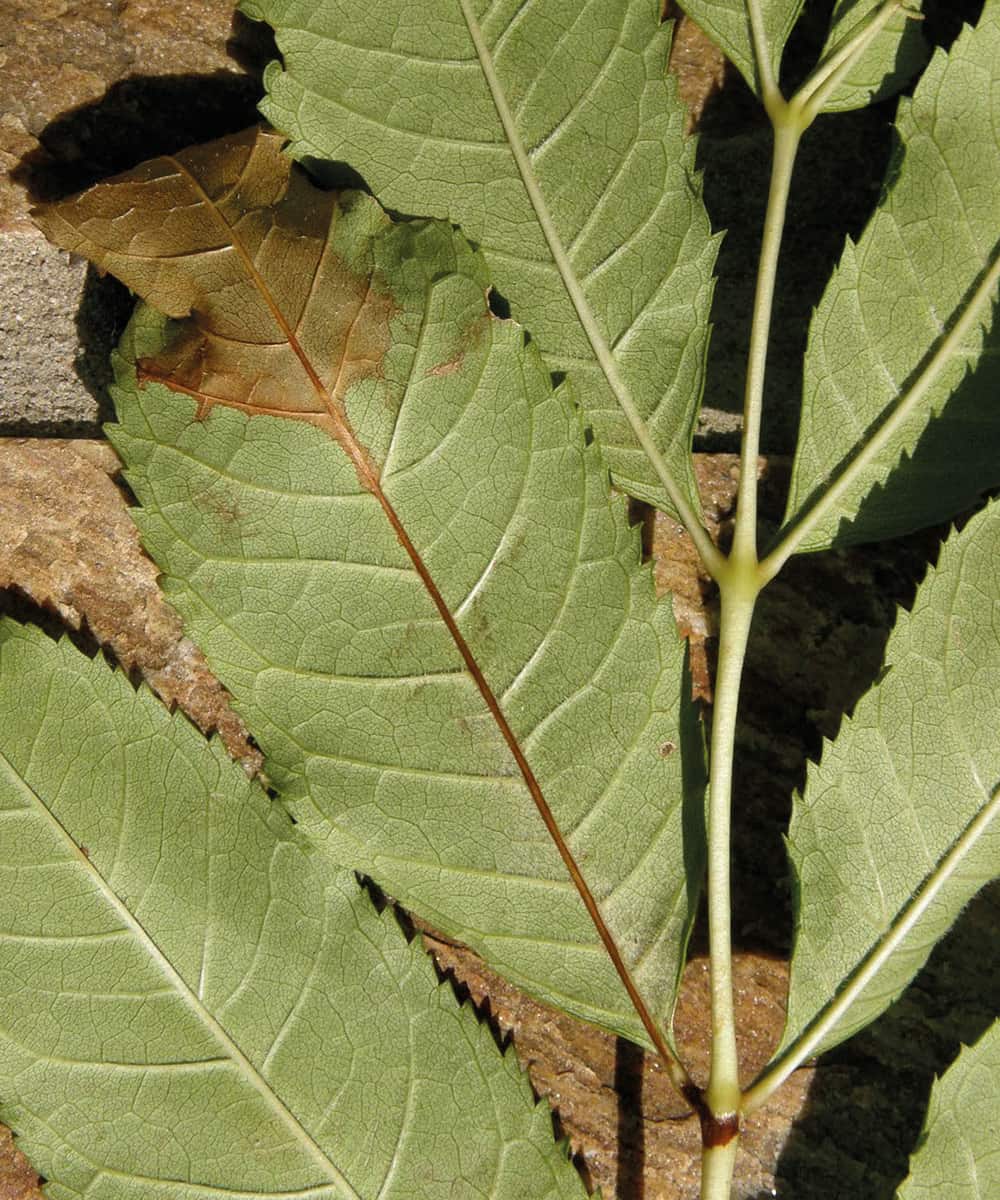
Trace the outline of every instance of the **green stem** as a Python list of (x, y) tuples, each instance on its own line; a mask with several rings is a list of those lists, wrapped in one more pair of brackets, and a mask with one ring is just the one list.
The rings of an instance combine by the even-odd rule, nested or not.
[[(715, 572), (721, 595), (720, 640), (712, 724), (708, 830), (708, 908), (712, 1034), (711, 1069), (704, 1100), (713, 1119), (739, 1118), (740, 1100), (732, 979), (730, 858), (732, 784), (736, 723), (742, 672), (755, 603), (760, 589), (757, 567), (757, 463), (768, 347), (778, 260), (790, 186), (801, 130), (795, 115), (783, 101), (771, 76), (759, 8), (755, 0), (748, 3), (758, 67), (774, 129), (772, 174), (762, 239), (747, 365), (740, 478), (733, 549), (722, 570)], [(703, 1166), (705, 1197), (727, 1195), (735, 1151), (725, 1147), (706, 1145)]]
[(758, 589), (754, 570), (728, 573), (721, 586), (720, 644), (713, 714), (709, 789), (707, 898), (709, 932), (712, 1045), (710, 1076), (704, 1099), (713, 1117), (724, 1118), (739, 1113), (740, 1101), (732, 981), (730, 861), (731, 795), (736, 723), (741, 677), (751, 622)]
[(702, 1159), (701, 1200), (729, 1200), (739, 1140), (735, 1137), (725, 1145), (712, 1147), (705, 1150)]
[[(702, 1200), (729, 1200), (738, 1143), (738, 1123), (746, 1108), (739, 1084), (732, 979), (730, 858), (732, 789), (736, 726), (741, 679), (755, 604), (760, 590), (772, 575), (760, 570), (757, 547), (757, 467), (767, 359), (777, 268), (792, 176), (800, 139), (827, 99), (899, 5), (899, 0), (889, 0), (874, 20), (835, 52), (790, 102), (783, 99), (771, 69), (760, 0), (746, 0), (753, 45), (763, 100), (774, 130), (772, 172), (759, 261), (746, 376), (741, 466), (733, 547), (729, 557), (712, 571), (721, 591), (720, 642), (712, 724), (708, 827), (708, 906), (712, 1047), (709, 1081), (703, 1097), (707, 1113), (703, 1120)], [(706, 1137), (704, 1129), (723, 1129), (730, 1120), (736, 1133), (722, 1142)]]
[(774, 113), (774, 138), (771, 179), (759, 261), (746, 375), (741, 463), (734, 547), (734, 554), (755, 561), (757, 520), (757, 467), (764, 386), (777, 268), (793, 169), (802, 131), (790, 110), (784, 108)]

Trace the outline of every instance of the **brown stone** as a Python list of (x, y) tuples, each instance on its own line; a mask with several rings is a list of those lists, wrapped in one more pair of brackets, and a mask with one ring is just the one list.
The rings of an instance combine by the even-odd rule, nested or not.
[(180, 707), (206, 732), (218, 732), (231, 753), (253, 774), (261, 765), (260, 753), (250, 745), (244, 726), (231, 710), (228, 696), (208, 670), (201, 652), (184, 636), (179, 617), (166, 602), (157, 584), (158, 571), (141, 549), (138, 532), (128, 514), (123, 495), (112, 479), (121, 466), (108, 443), (46, 439), (0, 439), (0, 589), (11, 589), (56, 616), (72, 630), (86, 630), (128, 670), (136, 670), (169, 707)]

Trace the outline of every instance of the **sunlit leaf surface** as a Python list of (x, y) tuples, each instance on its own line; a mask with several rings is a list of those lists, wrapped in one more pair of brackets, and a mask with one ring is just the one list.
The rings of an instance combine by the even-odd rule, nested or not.
[(884, 678), (861, 700), (835, 740), (825, 746), (820, 764), (810, 768), (804, 796), (796, 802), (789, 835), (789, 853), (798, 884), (797, 933), (792, 961), (785, 1046), (823, 1012), (907, 916), (916, 898), (937, 880), (941, 889), (888, 961), (844, 1013), (818, 1048), (828, 1048), (870, 1022), (898, 996), (977, 889), (1000, 872), (1000, 820), (995, 817), (1000, 776), (1000, 743), (995, 735), (1000, 715), (1000, 503), (995, 502), (945, 543), (938, 563), (921, 586), (911, 613), (902, 612), (887, 646)]
[[(146, 315), (128, 343), (144, 377), (170, 383), (139, 389), (124, 365), (116, 398), (121, 425), (111, 431), (142, 507), (137, 519), (190, 633), (233, 694), (295, 814), (340, 863), (366, 873), (437, 927), (468, 942), (529, 990), (617, 1031), (643, 1039), (641, 1026), (529, 793), (513, 747), (525, 754), (652, 1012), (667, 1022), (701, 877), (703, 754), (680, 642), (668, 605), (659, 605), (623, 500), (612, 502), (597, 447), (589, 446), (565, 386), (557, 392), (520, 327), (489, 312), (484, 262), (452, 228), (433, 222), (390, 223), (372, 198), (319, 192), (277, 151), (278, 139), (251, 134), (155, 163), (45, 214), (48, 230), (115, 273), (169, 313), (195, 312), (180, 329)], [(487, 694), (510, 722), (508, 739)]]
[(552, 1200), (585, 1195), (580, 1180), (552, 1138), (549, 1110), (537, 1106), (511, 1052), (501, 1057), (490, 1032), (438, 980), (418, 944), (408, 945), (390, 912), (379, 917), (351, 875), (310, 850), (284, 813), (214, 744), (99, 660), (7, 621), (0, 626), (0, 876), (5, 898), (0, 920), (0, 1109), (56, 1200), (87, 1195), (113, 1200), (296, 1196), (313, 1200), (438, 1199), (443, 1193)]

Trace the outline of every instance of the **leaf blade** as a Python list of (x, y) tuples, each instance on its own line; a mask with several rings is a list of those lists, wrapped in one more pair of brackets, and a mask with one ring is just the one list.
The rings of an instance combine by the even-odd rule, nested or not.
[[(245, 11), (274, 24), (285, 65), (267, 71), (266, 116), (290, 136), (293, 155), (351, 162), (389, 209), (452, 220), (483, 249), (492, 282), (537, 340), (551, 370), (569, 374), (621, 488), (663, 507), (664, 491), (618, 408), (598, 350), (568, 292), (576, 291), (610, 357), (605, 360), (644, 419), (678, 487), (696, 513), (700, 511), (688, 453), (702, 385), (715, 248), (694, 176), (692, 148), (683, 135), (683, 112), (664, 75), (670, 36), (658, 26), (658, 4), (592, 1), (582, 6), (499, 5), (433, 0), (417, 9), (399, 0), (378, 9), (350, 2), (313, 5), (254, 3)], [(487, 73), (514, 122), (510, 143), (486, 83), (470, 30), (481, 33)], [(533, 200), (509, 146), (521, 143), (537, 193)], [(561, 273), (555, 244), (564, 248), (570, 274)], [(436, 52), (428, 56), (427, 27), (433, 28)], [(377, 78), (378, 85), (358, 87), (352, 81)], [(543, 208), (551, 219), (547, 235), (539, 215)]]
[[(274, 346), (276, 326), (268, 315), (256, 336), (225, 339), (217, 326), (234, 307), (230, 281), (218, 292), (219, 264), (168, 246), (157, 267), (197, 282), (196, 318), (166, 349), (163, 323), (145, 317), (133, 330), (145, 377), (169, 378), (177, 363), (207, 415), (203, 426), (176, 393), (136, 392), (134, 375), (123, 366), (119, 402), (123, 426), (112, 433), (145, 510), (138, 518), (174, 601), (268, 755), (270, 773), (336, 860), (364, 872), (438, 928), (471, 944), (524, 987), (631, 1037), (646, 1038), (540, 818), (517, 753), (524, 751), (628, 965), (636, 964), (657, 1020), (668, 1021), (694, 907), (703, 844), (701, 747), (679, 640), (667, 607), (658, 605), (622, 503), (612, 504), (596, 448), (588, 448), (564, 391), (552, 394), (542, 364), (518, 327), (488, 312), (483, 262), (457, 234), (432, 222), (389, 225), (373, 201), (358, 195), (326, 208), (327, 248), (308, 251), (338, 286), (330, 293), (306, 273), (289, 299), (295, 328), (314, 322), (337, 352), (316, 359), (310, 388), (297, 358)], [(285, 265), (285, 237), (298, 246), (301, 174), (279, 158), (293, 198), (262, 214), (252, 184), (206, 184), (201, 192), (250, 197), (231, 224), (254, 229), (262, 250), (248, 253), (264, 277)], [(62, 215), (86, 231), (92, 209), (138, 211), (130, 182), (89, 193)], [(295, 421), (242, 414), (284, 409)], [(113, 269), (135, 278), (134, 264), (116, 262)], [(254, 159), (239, 142), (239, 170)], [(620, 823), (631, 825), (622, 853)], [(242, 379), (245, 392), (221, 396)]]
[[(4, 840), (4, 871), (45, 877), (7, 909), (0, 946), (5, 1018), (0, 1044), (5, 1102), (16, 1096), (11, 1123), (22, 1127), (22, 1142), (57, 1189), (83, 1189), (102, 1176), (101, 1195), (130, 1197), (149, 1187), (178, 1198), (213, 1192), (324, 1197), (427, 1196), (430, 1178), (472, 1179), (509, 1195), (583, 1196), (582, 1185), (547, 1131), (548, 1114), (534, 1107), (516, 1065), (498, 1055), (488, 1033), (439, 986), (427, 959), (371, 908), (348, 873), (335, 871), (310, 851), (260, 790), (187, 724), (98, 662), (7, 621), (0, 632), (4, 812), (19, 831)], [(449, 1108), (444, 1127), (457, 1139), (477, 1131), (476, 1150), (458, 1153), (432, 1115)], [(81, 756), (72, 729), (103, 752)], [(20, 690), (29, 678), (45, 684), (26, 699)], [(149, 782), (157, 781), (160, 804), (150, 804)], [(364, 1102), (377, 1080), (378, 1106)], [(303, 1069), (321, 1059), (328, 1073)]]
[[(798, 880), (799, 896), (786, 1028), (777, 1057), (822, 1021), (825, 1033), (810, 1053), (828, 1049), (869, 1023), (898, 996), (974, 893), (1000, 870), (1000, 831), (995, 820), (1000, 761), (980, 720), (993, 709), (992, 684), (1000, 670), (1000, 658), (988, 632), (1000, 609), (1000, 586), (993, 559), (1000, 523), (1000, 509), (993, 503), (944, 544), (939, 563), (920, 588), (911, 614), (902, 613), (886, 650), (887, 674), (861, 701), (809, 776), (804, 797), (797, 802), (789, 834), (789, 855)], [(824, 1013), (837, 1003), (837, 996), (893, 936), (896, 928), (932, 885), (937, 888), (928, 907), (913, 910), (918, 915), (895, 956), (881, 967), (876, 990), (861, 991), (828, 1029)]]
[(993, 1024), (972, 1047), (965, 1048), (944, 1074), (935, 1081), (919, 1145), (912, 1156), (910, 1173), (898, 1192), (899, 1200), (913, 1200), (945, 1194), (966, 1200), (984, 1200), (995, 1193), (1000, 1184), (1000, 1169), (996, 1151), (1000, 1130), (1000, 1027), (1000, 1022)]
[[(805, 365), (805, 398), (785, 520), (789, 526), (804, 514), (831, 479), (848, 467), (856, 449), (883, 420), (920, 371), (926, 352), (959, 316), (1000, 249), (1000, 143), (996, 135), (1000, 17), (996, 3), (987, 3), (976, 31), (966, 29), (947, 56), (938, 51), (910, 101), (902, 101), (897, 125), (905, 155), (890, 166), (891, 190), (856, 247), (850, 240), (813, 319)], [(997, 415), (991, 398), (997, 382), (997, 327), (986, 312), (915, 414), (908, 419), (873, 467), (866, 468), (835, 507), (809, 533), (799, 549), (806, 551), (897, 535), (953, 516), (996, 481)], [(989, 104), (969, 103), (985, 90), (991, 99)], [(964, 460), (961, 473), (950, 467), (956, 453)]]
[[(684, 0), (683, 9), (720, 47), (758, 96), (762, 94), (753, 47), (747, 0)], [(777, 79), (784, 46), (801, 12), (805, 0), (758, 0), (762, 18), (764, 38), (769, 54), (769, 63), (773, 77)]]
[[(823, 106), (824, 112), (853, 110), (884, 99), (900, 90), (926, 63), (928, 50), (920, 31), (921, 22), (902, 10), (893, 16)], [(830, 29), (821, 54), (821, 60), (831, 52), (881, 6), (882, 0), (839, 0), (832, 15)], [(920, 10), (921, 0), (905, 6), (911, 14)]]

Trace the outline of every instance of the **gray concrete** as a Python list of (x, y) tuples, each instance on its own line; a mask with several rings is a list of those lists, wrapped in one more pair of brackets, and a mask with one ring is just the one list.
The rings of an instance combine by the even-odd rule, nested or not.
[(85, 289), (86, 264), (49, 245), (38, 232), (26, 229), (0, 233), (0, 433), (96, 433), (101, 419), (110, 414), (98, 398), (104, 395), (110, 367), (105, 356), (81, 346), (80, 325), (86, 323), (88, 343), (103, 331), (110, 342), (114, 315), (92, 301), (93, 288)]

